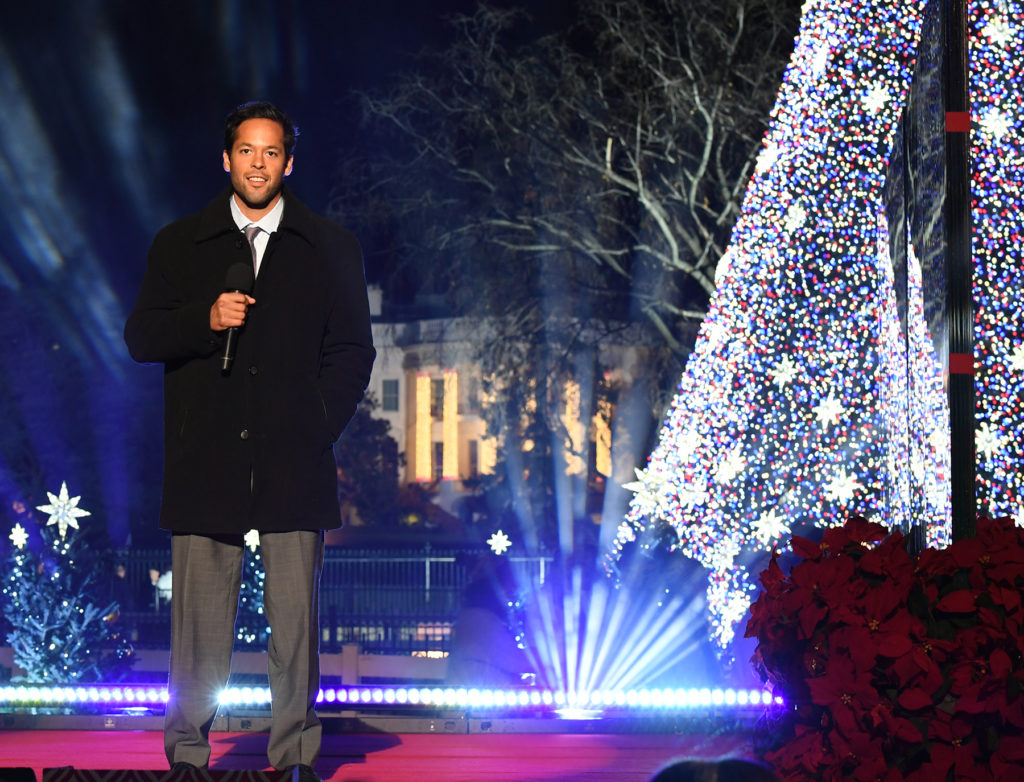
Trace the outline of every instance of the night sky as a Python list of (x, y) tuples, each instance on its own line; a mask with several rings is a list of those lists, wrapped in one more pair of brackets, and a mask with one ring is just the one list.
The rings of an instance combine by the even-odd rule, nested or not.
[[(163, 545), (156, 527), (161, 456), (160, 369), (132, 364), (120, 335), (141, 278), (149, 243), (159, 227), (206, 204), (227, 181), (220, 161), (224, 117), (233, 106), (250, 99), (271, 99), (291, 114), (301, 130), (290, 187), (314, 210), (325, 212), (341, 150), (361, 131), (353, 91), (383, 89), (424, 47), (443, 47), (451, 34), (444, 17), (476, 7), (471, 0), (324, 2), (237, 0), (139, 3), (128, 0), (26, 3), (0, 0), (0, 368), (0, 548), (6, 544), (8, 528), (64, 482), (93, 515), (86, 523), (104, 524), (113, 544)], [(572, 0), (529, 3), (537, 32), (556, 30), (572, 21)]]

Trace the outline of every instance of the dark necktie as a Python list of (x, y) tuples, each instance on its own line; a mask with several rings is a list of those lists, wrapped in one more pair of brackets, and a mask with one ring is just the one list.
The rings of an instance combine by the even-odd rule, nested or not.
[(254, 278), (258, 270), (257, 251), (254, 241), (257, 235), (262, 229), (256, 224), (248, 224), (243, 230), (250, 247), (251, 251), (253, 266)]

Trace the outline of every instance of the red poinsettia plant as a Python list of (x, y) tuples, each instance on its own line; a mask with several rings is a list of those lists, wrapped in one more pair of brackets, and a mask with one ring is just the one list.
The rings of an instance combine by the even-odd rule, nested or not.
[(976, 537), (911, 556), (903, 535), (854, 516), (844, 526), (827, 530), (819, 544), (797, 536), (792, 540), (797, 562), (786, 575), (776, 553), (761, 577), (763, 590), (752, 607), (746, 635), (759, 641), (753, 661), (763, 679), (787, 702), (764, 757), (785, 780), (880, 780), (884, 782), (1024, 779), (1024, 531), (1007, 519), (979, 519)]

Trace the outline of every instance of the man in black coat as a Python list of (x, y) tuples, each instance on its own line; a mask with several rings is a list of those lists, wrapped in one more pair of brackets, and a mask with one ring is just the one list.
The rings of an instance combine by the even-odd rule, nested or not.
[[(317, 595), (323, 556), (323, 531), (340, 526), (334, 444), (352, 416), (368, 382), (374, 358), (361, 250), (353, 234), (310, 211), (282, 183), (292, 168), (296, 130), (287, 116), (269, 103), (243, 104), (228, 117), (222, 163), (232, 183), (203, 210), (163, 228), (154, 239), (138, 299), (125, 327), (125, 341), (134, 360), (164, 364), (165, 466), (160, 525), (172, 533), (172, 645), (164, 746), (173, 769), (205, 768), (210, 758), (209, 729), (216, 713), (218, 693), (227, 683), (241, 573), (244, 533), (257, 529), (265, 568), (264, 604), (271, 635), (268, 652), (273, 718), (267, 757), (275, 769), (297, 769), (300, 780), (318, 780), (312, 768), (320, 749), (321, 727), (313, 708), (319, 687)], [(254, 266), (255, 282), (250, 291), (244, 265)], [(232, 342), (234, 360), (225, 360), (225, 344)]]

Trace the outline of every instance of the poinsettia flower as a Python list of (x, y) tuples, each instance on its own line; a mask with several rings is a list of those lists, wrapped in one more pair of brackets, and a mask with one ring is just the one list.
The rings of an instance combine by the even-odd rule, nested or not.
[[(976, 539), (985, 551), (984, 558), (990, 565), (997, 569), (1004, 565), (1024, 565), (1024, 530), (1016, 526), (1013, 520), (1009, 517), (1001, 517), (996, 519), (986, 520), (978, 519)], [(1000, 572), (995, 577), (1002, 581), (1003, 576)]]
[(947, 555), (958, 568), (968, 568), (981, 562), (982, 558), (988, 553), (982, 541), (975, 537), (956, 541), (948, 547)]
[[(1024, 589), (1024, 531), (1009, 520), (979, 520), (977, 537), (939, 550), (928, 549), (915, 556), (908, 555), (898, 532), (886, 537), (860, 517), (823, 534), (820, 545), (802, 538), (793, 548), (803, 559), (786, 575), (776, 562), (748, 627), (759, 641), (755, 657), (760, 673), (784, 692), (796, 694), (796, 706), (788, 713), (797, 738), (775, 752), (792, 771), (785, 778), (802, 779), (864, 778), (892, 782), (956, 779), (1013, 779), (1024, 764)], [(798, 754), (806, 747), (814, 748), (811, 759)], [(889, 768), (883, 768), (878, 759), (889, 759)], [(856, 763), (863, 753), (873, 760)]]
[(785, 778), (797, 777), (797, 772), (804, 772), (803, 777), (807, 774), (818, 775), (824, 769), (837, 765), (834, 755), (826, 748), (822, 734), (816, 730), (811, 730), (802, 725), (797, 727), (796, 736), (778, 750), (766, 754), (765, 760)]
[(952, 666), (949, 673), (950, 693), (956, 697), (956, 709), (970, 714), (979, 714), (983, 713), (1002, 714), (1008, 709), (1006, 678), (994, 676), (987, 660), (975, 659), (955, 662)]
[(866, 573), (874, 574), (889, 587), (902, 590), (910, 588), (913, 583), (915, 564), (913, 559), (905, 549), (903, 535), (897, 532), (873, 548), (865, 551), (858, 561), (858, 568)]
[(913, 616), (906, 607), (906, 590), (878, 587), (865, 590), (858, 595), (858, 599), (837, 607), (834, 612), (834, 619), (839, 622), (866, 626), (873, 632), (889, 633), (894, 632), (915, 637), (924, 631), (924, 627), (920, 620)]
[(883, 540), (890, 535), (890, 531), (882, 525), (868, 521), (865, 517), (858, 515), (851, 515), (843, 526), (829, 528), (823, 533), (822, 547), (833, 552), (837, 552), (845, 548), (850, 544), (875, 544)]
[(814, 561), (820, 559), (822, 555), (821, 545), (801, 536), (795, 535), (791, 537), (791, 546), (795, 554), (807, 561)]
[(826, 708), (839, 730), (849, 737), (862, 728), (860, 722), (864, 715), (868, 714), (880, 700), (880, 696), (867, 673), (856, 668), (849, 658), (838, 657), (829, 661), (825, 675), (809, 680), (807, 684), (813, 703)]
[(869, 715), (872, 727), (884, 729), (887, 735), (896, 738), (917, 746), (924, 738), (921, 728), (909, 719), (894, 714), (890, 704), (885, 701), (880, 701), (871, 711)]
[(836, 558), (825, 560), (808, 560), (799, 564), (792, 569), (790, 577), (796, 589), (789, 597), (795, 609), (798, 601), (803, 604), (800, 610), (800, 625), (805, 637), (809, 637), (817, 623), (828, 615), (829, 607), (840, 607), (860, 590), (851, 586), (850, 580), (854, 572), (854, 563), (848, 558)]
[(857, 732), (849, 737), (837, 731), (833, 731), (828, 734), (828, 741), (838, 762), (843, 764), (844, 768), (843, 778), (861, 780), (865, 782), (873, 782), (884, 777), (888, 770), (888, 765), (885, 759), (883, 748), (883, 737), (865, 732)]
[(1002, 586), (993, 586), (988, 590), (988, 594), (995, 605), (1002, 607), (1010, 617), (1020, 614), (1024, 606), (1019, 588)]
[(976, 780), (992, 779), (991, 772), (984, 766), (978, 763), (981, 753), (977, 741), (973, 735), (974, 726), (971, 720), (959, 718), (933, 720), (929, 726), (929, 737), (932, 741), (929, 760), (921, 769), (922, 779), (946, 779), (950, 769), (955, 769), (955, 779)]
[(943, 641), (931, 638), (921, 638), (908, 653), (892, 660), (889, 670), (895, 677), (900, 691), (914, 686), (932, 695), (944, 685), (945, 681), (941, 666), (945, 661), (948, 654), (957, 648), (957, 644), (951, 641)]

